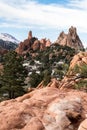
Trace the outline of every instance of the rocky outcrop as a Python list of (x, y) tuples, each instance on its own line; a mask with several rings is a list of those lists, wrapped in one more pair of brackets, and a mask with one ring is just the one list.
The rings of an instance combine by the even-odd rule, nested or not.
[(71, 61), (69, 69), (73, 69), (76, 65), (81, 66), (84, 64), (86, 64), (87, 66), (87, 52), (81, 52), (79, 53), (73, 57), (73, 60)]
[(78, 127), (80, 123), (85, 117), (87, 107), (86, 106), (87, 99), (87, 95), (86, 93), (74, 90), (59, 90), (58, 88), (52, 87), (45, 87), (47, 88), (38, 89), (34, 90), (34, 91), (23, 96), (18, 98), (7, 101), (1, 102), (0, 105), (0, 123), (3, 125), (0, 125), (0, 130), (77, 130)]
[(68, 34), (66, 34), (63, 32), (61, 32), (58, 38), (55, 43), (58, 44), (65, 46), (68, 46), (77, 50), (83, 50), (84, 48), (82, 43), (77, 33), (77, 31), (75, 27), (71, 26), (71, 28), (69, 28)]
[(25, 54), (31, 50), (32, 50), (34, 46), (32, 45), (37, 41), (35, 40), (39, 40), (37, 38), (33, 37), (30, 39), (29, 38), (25, 40), (23, 41), (25, 42), (21, 42), (16, 50), (17, 53), (20, 54), (24, 55)]
[(29, 31), (28, 38), (19, 44), (19, 46), (16, 50), (17, 53), (25, 55), (23, 54), (25, 54), (31, 50), (33, 51), (42, 50), (43, 50), (47, 47), (51, 45), (51, 43), (49, 39), (48, 40), (44, 39), (39, 40), (36, 38), (32, 36), (32, 31)]
[(32, 37), (32, 31), (29, 31), (28, 35), (28, 39), (30, 39), (31, 41)]
[(48, 40), (45, 38), (40, 40), (41, 45), (41, 49), (45, 49), (43, 48), (48, 47), (52, 44), (51, 43), (49, 39)]
[[(58, 81), (54, 78), (53, 80), (52, 78), (50, 82), (46, 87), (58, 88), (60, 84), (59, 85), (59, 81)], [(37, 90), (38, 89), (44, 88), (43, 81), (37, 86)]]
[(60, 86), (61, 89), (68, 88), (72, 88), (75, 84), (76, 83), (81, 80), (86, 80), (82, 78), (81, 78), (79, 74), (77, 73), (76, 75), (75, 71), (73, 71), (77, 64), (79, 67), (80, 67), (84, 65), (87, 65), (87, 52), (81, 52), (79, 53), (73, 57), (72, 61), (71, 61), (69, 69), (66, 75), (62, 81), (61, 81), (59, 86)]
[(35, 40), (32, 46), (32, 49), (35, 51), (40, 49), (40, 44), (39, 40)]

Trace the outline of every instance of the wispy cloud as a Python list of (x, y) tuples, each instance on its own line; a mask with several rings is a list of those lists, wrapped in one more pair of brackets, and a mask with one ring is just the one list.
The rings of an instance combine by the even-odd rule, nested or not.
[(71, 0), (69, 4), (70, 5), (79, 9), (86, 10), (87, 10), (87, 0)]
[(64, 29), (64, 30), (68, 28), (72, 25), (77, 27), (80, 33), (87, 33), (87, 0), (68, 0), (68, 3), (65, 5), (55, 4), (47, 4), (39, 3), (38, 0), (37, 1), (35, 0), (0, 0), (0, 20), (1, 18), (0, 24), (0, 28), (24, 28), (33, 28), (37, 29), (37, 28), (46, 30), (53, 29), (57, 29), (57, 28), (61, 30)]
[[(36, 26), (52, 28), (66, 28), (72, 25), (76, 26), (82, 30), (82, 28), (86, 30), (83, 31), (87, 30), (87, 25), (85, 21), (87, 21), (87, 10), (85, 10), (87, 6), (87, 0), (69, 0), (71, 1), (67, 4), (70, 5), (70, 8), (68, 7), (61, 6), (57, 4), (58, 5), (52, 4), (47, 5), (39, 3), (38, 2), (29, 0), (30, 1), (24, 0), (18, 0), (20, 1), (12, 0), (0, 0), (0, 17), (3, 18), (8, 21), (7, 25), (8, 23), (9, 25), (9, 21), (13, 20), (16, 26), (17, 25), (22, 27), (25, 26)], [(72, 7), (79, 7), (79, 9), (77, 8), (72, 9), (74, 8)], [(81, 7), (81, 11), (80, 9)]]

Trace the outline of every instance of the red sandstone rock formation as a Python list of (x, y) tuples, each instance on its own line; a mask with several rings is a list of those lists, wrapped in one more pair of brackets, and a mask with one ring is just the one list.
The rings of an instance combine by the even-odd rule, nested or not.
[(32, 36), (32, 32), (30, 31), (28, 35), (28, 38), (19, 44), (19, 46), (16, 50), (17, 53), (21, 54), (25, 54), (31, 50), (35, 50), (33, 51), (39, 50), (43, 50), (47, 47), (51, 45), (51, 43), (49, 39), (48, 40), (44, 39), (38, 40), (37, 38), (33, 37)]
[(71, 61), (69, 69), (66, 76), (64, 78), (60, 83), (60, 85), (59, 85), (61, 89), (67, 88), (71, 88), (74, 86), (72, 85), (76, 85), (74, 84), (80, 80), (82, 79), (78, 78), (78, 75), (77, 77), (74, 71), (73, 73), (73, 69), (74, 69), (76, 65), (81, 66), (85, 64), (86, 66), (87, 64), (87, 52), (81, 52), (79, 53), (73, 57), (72, 61)]
[(29, 39), (25, 39), (27, 40), (23, 40), (25, 41), (20, 43), (18, 49), (17, 47), (16, 52), (20, 54), (24, 54), (28, 52), (29, 51), (31, 47), (30, 44), (30, 40)]
[(41, 46), (42, 51), (45, 47), (49, 47), (51, 44), (50, 40), (48, 39), (47, 41), (46, 38), (40, 40)]
[(83, 45), (78, 35), (75, 27), (71, 26), (71, 28), (69, 28), (69, 30), (68, 34), (66, 34), (63, 32), (61, 32), (58, 38), (55, 43), (65, 46), (68, 46), (77, 50), (79, 50), (84, 49)]
[(87, 52), (81, 52), (79, 53), (73, 57), (73, 59), (70, 64), (70, 69), (73, 69), (75, 66), (76, 65), (80, 66), (84, 64), (87, 64)]
[(87, 107), (86, 105), (87, 99), (87, 95), (86, 93), (74, 90), (69, 90), (63, 91), (65, 90), (59, 90), (58, 88), (50, 87), (45, 87), (47, 88), (37, 89), (30, 93), (18, 98), (7, 101), (1, 102), (0, 105), (0, 121), (1, 125), (0, 126), (0, 130), (42, 130), (77, 130), (78, 127), (80, 123), (86, 116), (85, 117)]
[(42, 39), (40, 41), (40, 50), (41, 50), (45, 49), (46, 45), (46, 38)]
[(51, 42), (49, 38), (46, 42), (46, 47), (49, 47), (51, 44)]
[[(51, 81), (46, 87), (58, 88), (59, 86), (59, 81), (58, 81), (54, 78), (55, 79), (51, 79)], [(37, 86), (37, 89), (44, 88), (43, 81)]]
[(40, 44), (39, 40), (35, 40), (32, 46), (32, 48), (35, 52), (35, 50), (39, 50), (40, 48)]
[(30, 39), (31, 41), (32, 37), (32, 31), (29, 31), (28, 35), (28, 39)]

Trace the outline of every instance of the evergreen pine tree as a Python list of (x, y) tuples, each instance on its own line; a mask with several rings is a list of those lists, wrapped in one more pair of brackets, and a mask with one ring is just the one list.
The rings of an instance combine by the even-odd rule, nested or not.
[(19, 56), (15, 51), (11, 51), (7, 53), (4, 58), (3, 69), (3, 71), (0, 77), (1, 85), (2, 85), (0, 89), (0, 93), (5, 94), (5, 93), (9, 95), (8, 96), (9, 99), (14, 98), (21, 95), (25, 93), (24, 87), (25, 83), (24, 82), (27, 75), (27, 71), (26, 70), (24, 66), (23, 68), (23, 57)]

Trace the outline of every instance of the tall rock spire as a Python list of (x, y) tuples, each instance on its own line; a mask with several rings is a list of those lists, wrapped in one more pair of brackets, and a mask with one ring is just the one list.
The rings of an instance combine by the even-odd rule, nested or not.
[(29, 31), (28, 35), (28, 39), (32, 39), (32, 31)]
[(75, 27), (71, 26), (69, 29), (68, 34), (66, 34), (63, 32), (61, 32), (58, 38), (55, 43), (65, 46), (68, 46), (77, 50), (81, 50), (84, 49), (83, 45), (77, 33), (77, 29)]

